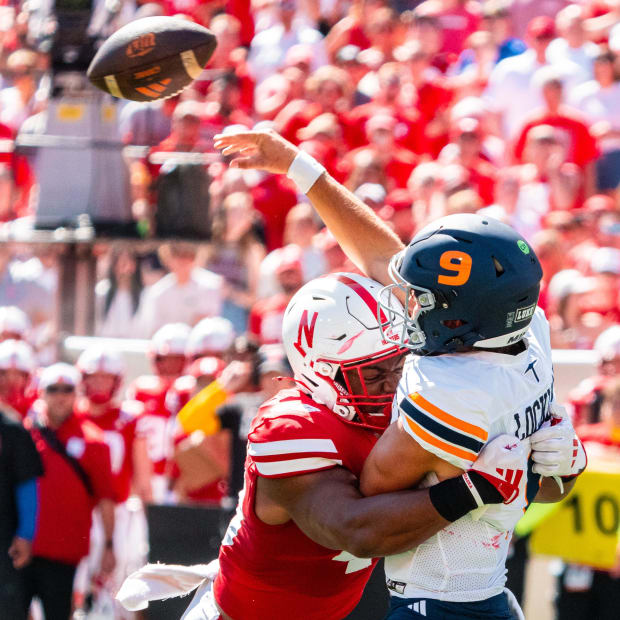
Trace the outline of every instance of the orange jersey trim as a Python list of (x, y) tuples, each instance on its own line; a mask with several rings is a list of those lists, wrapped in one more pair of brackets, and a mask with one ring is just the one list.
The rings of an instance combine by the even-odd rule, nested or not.
[(483, 441), (487, 441), (489, 432), (477, 426), (464, 421), (451, 415), (429, 402), (418, 393), (409, 394), (409, 398), (413, 400), (419, 407), (445, 423), (460, 430), (475, 436)]
[(417, 424), (406, 416), (405, 418), (412, 431), (423, 440), (432, 445), (440, 449), (453, 455), (471, 462), (474, 462), (477, 456), (473, 453), (462, 449), (445, 442), (428, 433)]

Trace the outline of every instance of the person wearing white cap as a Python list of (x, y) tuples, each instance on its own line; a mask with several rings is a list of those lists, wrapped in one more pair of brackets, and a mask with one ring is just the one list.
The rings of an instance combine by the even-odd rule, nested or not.
[(0, 404), (7, 406), (18, 414), (21, 419), (25, 418), (36, 398), (36, 394), (31, 385), (32, 375), (36, 368), (33, 350), (27, 343), (17, 340), (6, 340), (0, 344)]
[(76, 390), (80, 382), (80, 375), (75, 367), (64, 363), (58, 363), (45, 368), (41, 373), (39, 385), (41, 400), (35, 405), (33, 418), (26, 421), (42, 461), (45, 473), (37, 482), (37, 494), (39, 502), (39, 515), (32, 548), (33, 556), (31, 563), (23, 569), (27, 595), (24, 601), (24, 610), (28, 609), (32, 596), (39, 596), (47, 619), (67, 619), (71, 612), (74, 574), (79, 561), (88, 554), (93, 507), (98, 507), (105, 535), (104, 549), (98, 572), (103, 580), (114, 570), (115, 558), (112, 546), (114, 531), (114, 490), (109, 450), (101, 430), (90, 422), (75, 415)]
[(191, 329), (188, 325), (181, 323), (171, 323), (163, 326), (152, 336), (148, 354), (154, 370), (154, 374), (140, 376), (132, 382), (127, 391), (127, 398), (140, 401), (145, 407), (137, 422), (136, 430), (138, 434), (146, 437), (147, 451), (152, 467), (152, 475), (151, 479), (153, 498), (156, 502), (164, 501), (167, 487), (166, 464), (172, 449), (172, 425), (170, 412), (166, 405), (167, 394), (176, 379), (182, 375), (187, 361), (185, 353)]
[(4, 306), (0, 308), (0, 341), (9, 339), (22, 340), (26, 339), (27, 333), (31, 328), (31, 324), (29, 319), (25, 312), (16, 306)]

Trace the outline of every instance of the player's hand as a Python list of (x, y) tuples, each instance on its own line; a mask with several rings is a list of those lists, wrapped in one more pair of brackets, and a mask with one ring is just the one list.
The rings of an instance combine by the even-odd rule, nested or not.
[(26, 566), (30, 562), (32, 555), (32, 547), (31, 542), (23, 538), (15, 536), (7, 553), (11, 558), (15, 569), (20, 569)]
[(214, 139), (214, 147), (222, 151), (223, 156), (236, 155), (229, 165), (232, 167), (247, 169), (258, 169), (277, 174), (286, 174), (298, 151), (296, 147), (272, 130), (266, 131), (251, 131), (227, 134), (217, 134)]
[(566, 409), (560, 405), (552, 404), (551, 409), (552, 416), (551, 422), (530, 436), (532, 451), (533, 471), (543, 476), (577, 476), (585, 469), (587, 462), (587, 457), (582, 444), (575, 432)]
[(527, 440), (521, 441), (513, 436), (505, 434), (497, 437), (485, 445), (470, 469), (481, 475), (496, 488), (503, 498), (503, 503), (508, 504), (515, 500), (519, 494), (520, 483), (527, 471), (529, 451), (529, 444)]

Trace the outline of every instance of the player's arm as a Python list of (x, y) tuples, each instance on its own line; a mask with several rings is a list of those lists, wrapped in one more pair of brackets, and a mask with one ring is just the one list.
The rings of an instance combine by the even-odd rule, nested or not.
[(546, 477), (541, 479), (539, 490), (533, 501), (537, 503), (554, 503), (560, 501), (570, 494), (575, 484), (576, 479), (568, 480), (563, 482), (562, 487), (552, 478)]
[(446, 526), (450, 522), (441, 516), (433, 506), (427, 489), (386, 494), (366, 498), (360, 493), (357, 478), (350, 472), (340, 466), (324, 471), (287, 478), (271, 479), (259, 477), (258, 487), (259, 493), (283, 509), (286, 513), (309, 538), (328, 548), (347, 551), (358, 557), (377, 557), (402, 552), (421, 543)]
[(363, 494), (367, 496), (410, 488), (416, 485), (430, 472), (435, 472), (440, 480), (460, 475), (464, 471), (445, 460), (426, 450), (411, 436), (405, 430), (400, 417), (396, 422), (390, 425), (371, 452), (365, 463), (360, 480), (360, 488)]
[[(256, 509), (258, 517), (269, 523), (283, 523), (291, 517), (307, 536), (326, 547), (346, 550), (358, 557), (375, 557), (402, 552), (421, 543), (453, 521), (457, 520), (472, 510), (486, 504), (501, 503), (517, 494), (519, 488), (489, 473), (482, 467), (478, 470), (471, 469), (459, 476), (449, 478), (429, 488), (394, 492), (364, 498), (359, 490), (357, 480), (350, 472), (338, 467), (318, 472), (282, 478), (259, 477)], [(509, 468), (526, 470), (527, 452), (512, 437), (500, 436), (485, 446), (486, 455), (482, 460), (503, 463)], [(272, 522), (265, 518), (265, 514), (273, 515), (269, 503), (283, 510), (283, 518)], [(266, 513), (260, 514), (266, 505)]]
[[(403, 244), (389, 227), (366, 205), (351, 192), (323, 171), (307, 192), (307, 196), (328, 228), (334, 235), (347, 255), (363, 273), (384, 284), (391, 284), (387, 269), (389, 261), (393, 255), (403, 248)], [(243, 132), (235, 134), (215, 136), (215, 148), (222, 149), (224, 155), (237, 155), (230, 167), (263, 169), (276, 174), (286, 174), (301, 150), (274, 132)]]
[(133, 443), (132, 450), (133, 476), (132, 482), (135, 491), (145, 505), (152, 502), (152, 489), (151, 485), (152, 471), (152, 464), (148, 454), (147, 439), (143, 436), (136, 436)]

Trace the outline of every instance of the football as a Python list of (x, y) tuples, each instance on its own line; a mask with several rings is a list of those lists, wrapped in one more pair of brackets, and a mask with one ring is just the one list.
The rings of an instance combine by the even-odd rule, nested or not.
[(144, 102), (152, 101), (173, 96), (188, 86), (200, 73), (213, 54), (217, 44), (215, 36), (206, 28), (180, 17), (155, 16), (136, 20), (122, 27), (108, 38), (99, 49), (90, 64), (87, 75), (92, 84), (115, 97)]

